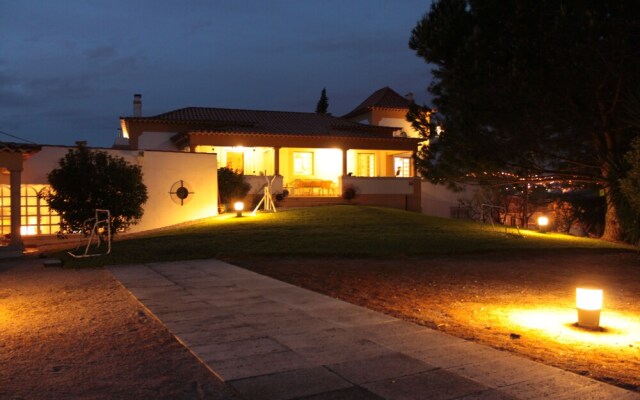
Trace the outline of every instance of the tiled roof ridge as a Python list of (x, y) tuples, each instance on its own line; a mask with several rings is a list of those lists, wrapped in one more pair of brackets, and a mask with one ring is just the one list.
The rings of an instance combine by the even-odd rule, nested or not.
[[(401, 109), (408, 108), (410, 101), (396, 92), (388, 86), (386, 86), (374, 92), (350, 112), (342, 116), (342, 118), (350, 118), (364, 113), (374, 108)], [(397, 105), (402, 104), (401, 107)], [(389, 105), (393, 103), (396, 104)]]
[(266, 113), (275, 114), (273, 113), (286, 114), (292, 114), (311, 115), (323, 117), (335, 118), (340, 119), (340, 117), (335, 116), (331, 114), (322, 114), (313, 112), (295, 111), (272, 110), (260, 109), (229, 108), (223, 107), (213, 107), (191, 106), (183, 107), (163, 113), (152, 116), (140, 118), (148, 118), (152, 119), (163, 116), (165, 115), (187, 110), (213, 110), (235, 112), (245, 112)]
[[(203, 135), (212, 134), (235, 135), (246, 135), (277, 136), (294, 136), (317, 137), (321, 138), (326, 137), (332, 137), (337, 136), (330, 132), (323, 134), (299, 134), (288, 132), (277, 132), (267, 133), (256, 131), (225, 130), (216, 130), (206, 129), (204, 130), (196, 130), (186, 133), (177, 133), (176, 135)], [(420, 141), (424, 140), (420, 138), (402, 137), (383, 135), (371, 135), (364, 134), (360, 137), (365, 137), (369, 139), (391, 140), (396, 141), (402, 140), (407, 141)], [(360, 132), (352, 132), (356, 134)]]
[(21, 143), (0, 141), (0, 151), (14, 152), (19, 153), (25, 153), (36, 152), (41, 149), (41, 145), (33, 143)]

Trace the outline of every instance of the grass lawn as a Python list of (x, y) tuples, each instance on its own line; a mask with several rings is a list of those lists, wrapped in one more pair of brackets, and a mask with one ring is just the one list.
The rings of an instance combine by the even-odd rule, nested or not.
[(378, 257), (444, 255), (499, 251), (558, 249), (629, 249), (633, 247), (597, 240), (550, 233), (542, 234), (532, 231), (522, 231), (523, 237), (515, 236), (516, 230), (510, 230), (510, 234), (505, 234), (504, 228), (496, 229), (472, 221), (444, 219), (387, 208), (351, 206), (304, 208), (275, 213), (265, 213), (237, 218), (234, 213), (204, 220), (185, 226), (116, 241), (111, 255), (102, 257), (79, 260), (75, 260), (63, 253), (59, 253), (66, 265), (74, 267), (205, 258), (234, 258), (239, 256), (354, 257)]

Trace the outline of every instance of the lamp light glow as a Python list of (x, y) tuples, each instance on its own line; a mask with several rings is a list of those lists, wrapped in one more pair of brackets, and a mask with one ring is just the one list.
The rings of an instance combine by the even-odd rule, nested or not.
[(549, 223), (549, 219), (548, 217), (543, 215), (544, 216), (539, 216), (537, 220), (538, 224), (539, 231), (542, 232), (546, 232)]
[(236, 216), (238, 217), (242, 217), (242, 212), (244, 208), (244, 204), (242, 201), (238, 201), (234, 203), (234, 209), (236, 212)]
[(576, 305), (578, 313), (578, 325), (582, 327), (594, 329), (599, 328), (600, 316), (603, 300), (603, 293), (602, 289), (594, 288), (587, 288), (583, 287), (576, 289)]

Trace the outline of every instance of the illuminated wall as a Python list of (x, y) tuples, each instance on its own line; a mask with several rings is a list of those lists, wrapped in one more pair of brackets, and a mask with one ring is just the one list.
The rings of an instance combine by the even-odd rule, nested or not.
[[(145, 183), (148, 189), (149, 199), (144, 207), (145, 213), (143, 218), (139, 224), (132, 227), (130, 231), (139, 231), (161, 227), (216, 215), (218, 202), (217, 161), (215, 154), (168, 152), (145, 151), (143, 155), (136, 157), (142, 168)], [(188, 190), (189, 196), (182, 201), (176, 197), (175, 190), (181, 183)]]
[(207, 146), (197, 145), (195, 151), (199, 153), (215, 153), (218, 157), (218, 163), (220, 167), (226, 167), (243, 172), (246, 175), (260, 175), (261, 173), (267, 175), (273, 175), (275, 171), (274, 164), (274, 149), (271, 147), (255, 147), (233, 146)]
[(417, 138), (421, 136), (419, 134), (411, 125), (411, 123), (406, 120), (406, 115), (408, 110), (397, 110), (375, 109), (370, 118), (371, 124), (378, 126), (397, 127), (409, 137), (413, 137)]
[[(298, 148), (282, 148), (280, 151), (280, 174), (285, 177), (285, 184), (291, 182), (296, 179), (315, 179), (330, 180), (337, 183), (338, 177), (342, 175), (342, 151), (339, 149)], [(306, 161), (309, 160), (309, 165)]]
[[(157, 151), (98, 149), (123, 158), (129, 163), (139, 165), (142, 170), (144, 182), (147, 187), (149, 198), (144, 207), (144, 215), (140, 223), (129, 228), (131, 232), (158, 228), (206, 217), (217, 215), (217, 159), (215, 154)], [(55, 234), (58, 230), (57, 225), (59, 220), (55, 213), (51, 213), (43, 199), (38, 198), (37, 193), (45, 187), (48, 173), (58, 166), (58, 161), (72, 148), (63, 146), (43, 146), (41, 151), (28, 158), (24, 163), (24, 169), (22, 173), (22, 231), (24, 235), (37, 234)], [(0, 181), (2, 190), (0, 194), (0, 227), (5, 235), (5, 229), (10, 229), (8, 176), (2, 175)], [(186, 187), (188, 195), (185, 199), (176, 198), (176, 190), (180, 187)]]
[[(352, 149), (347, 151), (347, 173), (351, 173), (352, 176), (369, 177), (392, 177), (396, 176), (396, 171), (398, 164), (397, 159), (411, 160), (411, 152), (377, 150), (357, 149)], [(404, 177), (409, 177), (413, 176), (413, 168), (411, 167), (404, 172)], [(413, 165), (410, 160), (408, 164)]]

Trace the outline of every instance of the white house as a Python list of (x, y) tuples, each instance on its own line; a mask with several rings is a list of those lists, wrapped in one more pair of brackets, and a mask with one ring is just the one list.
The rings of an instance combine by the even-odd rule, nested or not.
[[(340, 198), (347, 187), (356, 190), (356, 204), (387, 206), (448, 217), (450, 207), (457, 205), (457, 195), (424, 181), (416, 174), (412, 157), (422, 140), (406, 120), (405, 116), (413, 100), (410, 94), (404, 97), (386, 87), (375, 92), (342, 118), (326, 114), (196, 107), (183, 108), (152, 116), (142, 116), (141, 94), (134, 95), (133, 116), (120, 118), (122, 134), (111, 149), (99, 149), (141, 166), (149, 197), (142, 220), (131, 231), (147, 230), (215, 215), (218, 209), (217, 167), (225, 166), (242, 172), (253, 187), (252, 194), (258, 197), (266, 177), (275, 177), (273, 193), (288, 191), (290, 198)], [(58, 232), (59, 218), (39, 195), (46, 187), (48, 174), (71, 147), (46, 145), (40, 146), (0, 143), (0, 199), (0, 233), (5, 237), (10, 237), (12, 245), (19, 247), (21, 235), (49, 235)], [(176, 193), (180, 187), (180, 193), (188, 195), (183, 198)]]
[[(358, 203), (395, 207), (416, 211), (420, 211), (420, 180), (415, 174), (412, 157), (421, 139), (402, 133), (406, 124), (399, 120), (397, 125), (378, 123), (360, 123), (357, 110), (344, 117), (314, 113), (194, 107), (183, 108), (152, 116), (141, 116), (141, 95), (134, 95), (134, 116), (121, 118), (122, 136), (117, 143), (119, 148), (137, 150), (155, 149), (217, 154), (220, 165), (242, 172), (254, 188), (253, 194), (257, 196), (265, 181), (264, 176), (276, 176), (273, 193), (288, 191), (290, 197), (341, 197), (345, 188), (350, 187), (356, 190)], [(388, 99), (395, 99), (394, 106), (404, 106), (404, 112), (394, 108), (403, 120), (410, 102), (388, 88), (383, 88), (384, 95), (376, 103), (376, 107), (387, 106)]]

